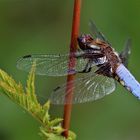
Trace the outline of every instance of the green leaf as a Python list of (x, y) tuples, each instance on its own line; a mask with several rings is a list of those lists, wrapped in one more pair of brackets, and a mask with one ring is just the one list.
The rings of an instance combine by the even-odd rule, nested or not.
[(33, 64), (32, 68), (29, 74), (27, 81), (27, 86), (26, 90), (27, 96), (29, 96), (34, 103), (38, 104), (37, 98), (35, 94), (35, 83), (34, 85), (35, 77), (35, 65)]
[[(41, 105), (37, 99), (35, 92), (35, 83), (34, 85), (35, 79), (35, 64), (34, 64), (29, 75), (27, 80), (27, 84), (26, 91), (24, 91), (24, 89), (21, 83), (16, 83), (14, 79), (5, 72), (4, 71), (0, 69), (0, 91), (10, 99), (17, 104), (23, 108), (30, 114), (39, 122), (40, 122), (40, 135), (43, 139), (48, 140), (66, 140), (61, 134), (65, 131), (64, 130), (61, 126), (62, 120), (64, 120), (60, 118), (52, 119), (49, 113), (50, 107), (50, 101), (48, 101), (43, 105)], [(76, 136), (73, 132), (69, 131), (69, 136), (67, 140), (71, 140), (75, 140)]]

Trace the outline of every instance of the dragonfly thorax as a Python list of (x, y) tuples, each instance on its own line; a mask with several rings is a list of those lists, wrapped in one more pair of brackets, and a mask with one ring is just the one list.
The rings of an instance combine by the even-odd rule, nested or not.
[(85, 35), (81, 35), (78, 39), (79, 47), (83, 50), (87, 52), (85, 56), (85, 58), (89, 58), (89, 61), (93, 61), (93, 63), (98, 63), (100, 68), (98, 69), (97, 73), (103, 75), (110, 77), (113, 77), (116, 70), (118, 66), (121, 62), (121, 61), (118, 54), (115, 51), (108, 43), (97, 38), (95, 39), (93, 39), (91, 35), (87, 34), (83, 34)]

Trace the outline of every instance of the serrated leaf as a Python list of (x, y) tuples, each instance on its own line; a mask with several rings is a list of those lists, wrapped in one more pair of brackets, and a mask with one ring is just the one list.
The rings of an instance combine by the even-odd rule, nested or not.
[(35, 77), (35, 65), (33, 65), (29, 74), (27, 81), (27, 88), (26, 89), (27, 95), (31, 97), (32, 101), (36, 103), (37, 105), (38, 103), (37, 98), (35, 94), (35, 83), (34, 85)]
[(43, 106), (44, 111), (45, 110), (49, 110), (50, 106), (50, 100), (48, 100)]
[(68, 140), (76, 140), (76, 134), (74, 132), (70, 131), (69, 130), (69, 135)]
[[(41, 136), (46, 140), (66, 140), (61, 134), (64, 130), (61, 126), (62, 119), (58, 118), (51, 120), (50, 114), (49, 113), (50, 105), (50, 101), (48, 101), (43, 105), (40, 104), (37, 99), (35, 92), (35, 88), (34, 84), (35, 78), (35, 67), (32, 67), (31, 71), (29, 74), (27, 82), (26, 92), (25, 92), (21, 83), (18, 83), (18, 85), (12, 77), (11, 77), (5, 72), (0, 69), (0, 91), (1, 91), (9, 98), (14, 102), (19, 105), (23, 108), (30, 114), (38, 121), (39, 121), (41, 125), (40, 132)], [(67, 140), (74, 140), (74, 134), (70, 132), (70, 134)]]
[(63, 136), (52, 133), (47, 133), (46, 130), (45, 132), (43, 128), (40, 129), (41, 131), (40, 135), (46, 140), (66, 140)]
[(62, 118), (57, 118), (48, 122), (50, 123), (47, 125), (51, 126), (55, 126), (60, 124), (63, 120)]
[(57, 125), (59, 126), (53, 126), (52, 129), (53, 127), (53, 132), (60, 135), (63, 134), (61, 133), (65, 131), (64, 130), (61, 125)]

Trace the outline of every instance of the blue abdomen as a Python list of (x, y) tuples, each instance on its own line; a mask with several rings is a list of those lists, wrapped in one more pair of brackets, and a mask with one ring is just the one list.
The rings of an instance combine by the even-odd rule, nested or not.
[(140, 84), (135, 78), (128, 70), (123, 64), (120, 64), (117, 69), (116, 72), (116, 73), (120, 80), (120, 83), (125, 87), (134, 95), (139, 99), (140, 99)]

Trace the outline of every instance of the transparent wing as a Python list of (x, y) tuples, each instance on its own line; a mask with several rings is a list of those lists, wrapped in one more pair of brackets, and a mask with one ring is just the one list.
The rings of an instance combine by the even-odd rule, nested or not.
[[(34, 63), (35, 64), (36, 70), (36, 74), (40, 75), (57, 76), (63, 76), (69, 74), (73, 74), (77, 72), (77, 71), (81, 71), (84, 70), (86, 65), (89, 61), (89, 59), (87, 58), (82, 57), (84, 54), (84, 52), (78, 52), (76, 53), (72, 53), (71, 56), (72, 56), (77, 59), (76, 60), (75, 68), (70, 70), (68, 70), (68, 66), (69, 60), (70, 55), (68, 54), (60, 55), (31, 55), (25, 56), (21, 58), (17, 61), (17, 68), (25, 71), (29, 72)], [(104, 60), (101, 58), (99, 58), (95, 60), (97, 61), (93, 61), (92, 66), (95, 65), (99, 64), (104, 63)]]
[(103, 34), (103, 32), (102, 34), (96, 26), (95, 23), (91, 20), (90, 19), (89, 26), (90, 28), (93, 36), (96, 38), (101, 39), (103, 41), (108, 42), (106, 43), (110, 44)]
[[(73, 100), (72, 102), (73, 104), (78, 103), (82, 103), (91, 101), (99, 99), (106, 95), (107, 95), (113, 92), (114, 91), (116, 86), (115, 83), (114, 79), (104, 76), (96, 74), (97, 73), (91, 73), (93, 74), (88, 74), (88, 75), (82, 78), (79, 78), (73, 81), (70, 81), (67, 86), (67, 84), (61, 85), (63, 86), (58, 86), (51, 95), (50, 99), (53, 105), (54, 104), (70, 104), (70, 102), (69, 101), (65, 101), (65, 97), (73, 90)], [(66, 95), (66, 92), (65, 94), (66, 88), (66, 86), (72, 87), (71, 86), (73, 83), (74, 87), (68, 90)]]
[(132, 45), (131, 40), (130, 38), (126, 40), (123, 51), (121, 52), (119, 56), (120, 56), (121, 59), (123, 64), (127, 67), (128, 66), (128, 62), (129, 56), (131, 52), (131, 43)]

